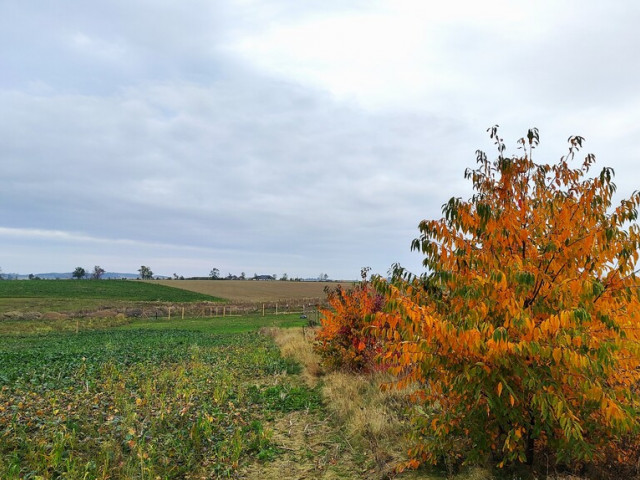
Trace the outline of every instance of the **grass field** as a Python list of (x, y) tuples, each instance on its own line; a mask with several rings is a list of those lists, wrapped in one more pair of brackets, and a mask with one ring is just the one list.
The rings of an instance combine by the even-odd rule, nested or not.
[(219, 302), (224, 300), (202, 293), (175, 288), (154, 282), (146, 282), (126, 280), (103, 280), (99, 281), (83, 280), (27, 280), (23, 281), (0, 281), (0, 312), (15, 310), (29, 310), (43, 312), (76, 311), (86, 309), (95, 309), (99, 307), (120, 305), (125, 303), (138, 302), (165, 302), (178, 303), (201, 302)]
[(65, 298), (140, 301), (185, 302), (221, 300), (205, 293), (200, 293), (183, 289), (173, 288), (169, 285), (162, 285), (158, 282), (147, 282), (124, 280), (103, 280), (99, 281), (81, 280), (39, 280), (35, 281), (0, 281), (0, 298)]
[[(327, 282), (303, 282), (281, 281), (255, 281), (247, 280), (243, 281), (227, 280), (185, 280), (157, 281), (153, 280), (145, 283), (159, 284), (227, 299), (232, 302), (258, 302), (283, 301), (294, 299), (323, 299), (327, 296), (323, 290), (327, 287), (334, 288), (337, 283)], [(345, 286), (352, 282), (345, 282)]]

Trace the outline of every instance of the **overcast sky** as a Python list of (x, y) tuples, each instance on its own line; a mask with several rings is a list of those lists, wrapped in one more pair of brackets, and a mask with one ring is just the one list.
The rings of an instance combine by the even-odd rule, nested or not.
[(441, 206), (452, 196), (470, 197), (471, 191), (463, 170), (474, 165), (476, 148), (495, 153), (485, 129), (499, 123), (509, 153), (517, 153), (516, 142), (531, 126), (540, 128), (539, 161), (554, 162), (565, 153), (568, 136), (586, 136), (586, 151), (597, 155), (596, 169), (613, 166), (621, 198), (640, 188), (640, 4), (636, 1), (551, 1), (257, 0), (64, 0), (0, 0), (0, 155), (2, 178), (0, 193), (0, 266), (4, 272), (41, 273), (99, 265), (111, 272), (134, 272), (145, 264), (157, 274), (206, 275), (214, 266), (224, 274), (273, 274), (306, 277), (357, 278), (363, 265), (383, 274), (395, 261), (420, 274), (421, 256), (409, 250), (421, 219), (441, 217)]

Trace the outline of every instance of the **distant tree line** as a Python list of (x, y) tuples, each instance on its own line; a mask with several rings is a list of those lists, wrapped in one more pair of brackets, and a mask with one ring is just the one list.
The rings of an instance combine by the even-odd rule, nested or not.
[[(218, 268), (215, 267), (210, 270), (208, 277), (185, 277), (176, 273), (171, 277), (156, 277), (156, 279), (163, 278), (177, 280), (246, 280), (273, 281), (277, 280), (282, 281), (308, 281), (312, 280), (323, 281), (330, 281), (328, 274), (322, 273), (316, 278), (312, 278), (291, 277), (285, 272), (278, 278), (277, 274), (266, 275), (254, 273), (253, 277), (247, 277), (246, 273), (242, 272), (238, 275), (229, 273), (223, 277)], [(92, 271), (88, 272), (85, 268), (78, 266), (71, 273), (71, 278), (79, 280), (86, 279), (101, 280), (106, 272), (100, 265), (95, 265)], [(150, 267), (143, 265), (138, 269), (139, 279), (146, 280), (153, 280), (154, 274)], [(0, 267), (0, 280), (19, 278), (17, 274), (5, 274)], [(28, 277), (31, 280), (38, 280), (42, 278), (30, 273)]]
[(87, 271), (82, 267), (76, 267), (72, 273), (72, 277), (76, 279), (82, 279), (88, 276), (94, 280), (100, 280), (106, 271), (100, 266), (96, 265), (91, 273), (87, 275)]

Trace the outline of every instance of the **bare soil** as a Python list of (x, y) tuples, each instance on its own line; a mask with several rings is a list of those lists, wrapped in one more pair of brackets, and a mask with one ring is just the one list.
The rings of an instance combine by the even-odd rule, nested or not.
[[(326, 297), (325, 290), (326, 286), (332, 288), (339, 284), (335, 282), (305, 282), (283, 281), (225, 280), (154, 280), (153, 283), (210, 295), (228, 300), (232, 302), (266, 302), (308, 299), (310, 303), (318, 302)], [(351, 282), (342, 282), (343, 286), (349, 286)]]

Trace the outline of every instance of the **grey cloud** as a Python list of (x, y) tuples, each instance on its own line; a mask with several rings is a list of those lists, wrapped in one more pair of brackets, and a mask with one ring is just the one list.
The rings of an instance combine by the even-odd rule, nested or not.
[[(205, 274), (215, 265), (224, 272), (271, 273), (312, 276), (324, 271), (335, 277), (354, 278), (365, 264), (382, 274), (395, 260), (419, 271), (420, 256), (408, 250), (420, 219), (439, 217), (441, 205), (451, 196), (469, 196), (469, 184), (462, 178), (465, 167), (474, 165), (476, 147), (493, 151), (484, 129), (500, 122), (510, 152), (529, 126), (539, 126), (543, 140), (539, 157), (552, 162), (565, 152), (564, 139), (575, 132), (594, 140), (586, 146), (618, 169), (623, 192), (637, 183), (631, 174), (639, 149), (624, 142), (637, 136), (637, 63), (632, 60), (637, 10), (614, 10), (598, 23), (589, 18), (600, 11), (590, 6), (571, 23), (560, 15), (543, 36), (518, 37), (517, 27), (493, 33), (470, 26), (444, 34), (442, 68), (453, 80), (450, 88), (434, 93), (433, 104), (403, 105), (376, 111), (363, 110), (356, 102), (338, 100), (322, 90), (254, 70), (247, 62), (234, 59), (225, 46), (252, 28), (367, 7), (364, 3), (275, 1), (211, 2), (203, 0), (191, 3), (119, 2), (66, 2), (64, 9), (53, 3), (6, 2), (0, 5), (0, 18), (10, 19), (0, 36), (0, 109), (0, 159), (3, 169), (3, 186), (0, 190), (0, 227), (69, 232), (69, 238), (0, 234), (0, 266), (5, 270), (70, 269), (82, 262), (130, 272), (147, 263), (158, 273)], [(610, 126), (617, 118), (624, 133)]]
[[(397, 241), (397, 228), (418, 224), (420, 211), (434, 195), (433, 191), (420, 192), (420, 178), (428, 185), (443, 168), (441, 164), (429, 165), (428, 158), (417, 160), (415, 156), (441, 128), (433, 118), (369, 116), (356, 108), (337, 104), (323, 94), (278, 81), (243, 77), (236, 82), (220, 82), (205, 86), (186, 83), (133, 86), (107, 97), (72, 96), (36, 96), (6, 91), (0, 98), (6, 112), (17, 112), (1, 119), (2, 155), (12, 163), (7, 188), (0, 192), (0, 213), (9, 227), (63, 229), (109, 238), (127, 238), (143, 241), (169, 237), (172, 243), (226, 250), (260, 252), (267, 256), (282, 251), (298, 255), (301, 266), (315, 257), (329, 263), (333, 255), (353, 257), (351, 263), (341, 263), (342, 276), (356, 275), (362, 261), (355, 252), (377, 252), (385, 242)], [(400, 127), (406, 133), (388, 137), (389, 131)], [(405, 250), (411, 238), (402, 238)], [(415, 203), (416, 194), (425, 200)], [(443, 129), (455, 130), (453, 123)]]

